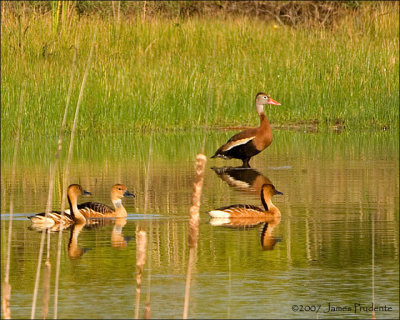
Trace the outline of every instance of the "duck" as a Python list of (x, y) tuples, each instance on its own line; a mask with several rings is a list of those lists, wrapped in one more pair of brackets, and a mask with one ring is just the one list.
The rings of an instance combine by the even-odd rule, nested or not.
[(114, 209), (109, 206), (108, 205), (96, 202), (86, 202), (78, 205), (78, 209), (81, 214), (86, 218), (123, 218), (127, 217), (127, 212), (122, 203), (122, 197), (135, 197), (135, 194), (128, 191), (126, 186), (122, 184), (114, 184), (111, 189), (111, 200), (114, 206)]
[(33, 225), (47, 228), (55, 226), (69, 226), (75, 223), (79, 223), (83, 224), (86, 222), (86, 218), (82, 215), (78, 209), (77, 201), (80, 195), (91, 195), (91, 193), (83, 189), (81, 185), (77, 184), (72, 184), (68, 186), (67, 192), (67, 196), (70, 208), (68, 211), (67, 209), (63, 215), (60, 211), (52, 211), (48, 213), (47, 218), (45, 212), (39, 213), (35, 215), (28, 217)]
[(266, 93), (261, 92), (256, 94), (255, 102), (256, 110), (260, 118), (260, 126), (255, 128), (250, 128), (240, 132), (231, 137), (226, 143), (219, 148), (211, 158), (215, 158), (219, 157), (225, 159), (231, 159), (233, 158), (242, 160), (242, 167), (249, 168), (250, 166), (249, 162), (251, 158), (265, 149), (271, 144), (273, 139), (272, 130), (264, 111), (264, 105), (270, 104), (271, 105), (282, 105), (273, 99)]
[(261, 201), (264, 207), (264, 210), (254, 205), (242, 204), (231, 205), (210, 211), (209, 214), (212, 218), (243, 218), (247, 217), (252, 218), (261, 218), (263, 217), (280, 218), (281, 214), (279, 209), (272, 203), (271, 199), (273, 195), (283, 195), (283, 193), (277, 190), (274, 185), (270, 184), (264, 184), (261, 189)]

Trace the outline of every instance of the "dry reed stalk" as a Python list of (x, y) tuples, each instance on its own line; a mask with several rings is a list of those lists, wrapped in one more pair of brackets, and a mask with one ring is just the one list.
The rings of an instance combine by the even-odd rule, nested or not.
[(43, 319), (47, 319), (46, 318), (48, 314), (48, 310), (50, 297), (50, 289), (51, 269), (51, 264), (48, 258), (45, 263), (45, 267), (43, 281), (43, 298), (42, 303), (43, 301), (42, 307), (42, 311)]
[[(144, 212), (146, 216), (147, 214), (148, 197), (149, 189), (150, 165), (152, 154), (152, 138), (150, 138), (149, 149), (149, 156), (148, 161), (147, 168), (145, 168), (145, 176), (146, 174), (145, 183), (145, 195)], [(149, 313), (151, 312), (150, 305), (151, 271), (151, 256), (150, 254), (148, 261), (148, 267), (149, 269), (147, 281), (147, 290), (145, 306), (144, 315), (144, 319), (150, 319), (151, 314)], [(152, 242), (151, 239), (153, 233), (152, 232), (152, 222), (150, 220), (149, 238), (149, 242), (148, 251), (151, 254), (152, 247), (151, 249)]]
[[(9, 282), (10, 261), (11, 253), (12, 228), (13, 216), (13, 210), (14, 192), (10, 191), (10, 215), (8, 235), (7, 244), (7, 251), (4, 280), (2, 286), (2, 301), (3, 315), (4, 319), (11, 319), (10, 301), (11, 297), (11, 286)], [(20, 130), (22, 119), (22, 107), (23, 99), (25, 91), (25, 82), (21, 86), (20, 103), (18, 109), (17, 130), (15, 140), (11, 176), (11, 186), (14, 186), (15, 182), (16, 169), (16, 165), (18, 152), (20, 136)]]
[[(68, 170), (70, 160), (72, 155), (74, 135), (76, 127), (81, 102), (86, 81), (93, 53), (94, 44), (96, 35), (95, 31), (93, 38), (88, 60), (84, 74), (81, 87), (79, 96), (75, 112), (74, 122), (71, 131), (71, 136), (68, 157), (66, 167), (66, 173), (65, 178), (69, 176), (67, 174)], [(43, 252), (44, 232), (42, 232), (42, 236), (40, 246), (37, 271), (34, 290), (32, 308), (31, 315), (31, 319), (33, 319), (35, 314), (37, 294), (38, 288), (38, 284), (40, 276), (40, 271), (41, 263)], [(67, 193), (63, 193), (63, 197), (61, 205), (62, 212), (64, 211), (63, 204), (65, 201), (64, 195)]]
[[(73, 125), (71, 131), (70, 143), (69, 147), (68, 154), (65, 166), (65, 170), (63, 182), (63, 191), (61, 205), (61, 212), (64, 212), (65, 208), (65, 204), (67, 192), (66, 188), (69, 177), (69, 168), (72, 156), (73, 149), (73, 145), (75, 130), (77, 124), (80, 106), (82, 99), (87, 77), (90, 67), (93, 54), (94, 46), (97, 32), (95, 31), (93, 38), (89, 55), (80, 90), (78, 101), (76, 107), (74, 120)], [(61, 231), (60, 229), (58, 248), (56, 279), (55, 298), (54, 319), (57, 319), (58, 313), (58, 292), (59, 274), (61, 251)], [(77, 52), (77, 47), (75, 42), (75, 51), (73, 64), (75, 65), (76, 56)], [(71, 73), (70, 86), (71, 91), (72, 89), (73, 73)], [(70, 97), (70, 91), (68, 95)], [(66, 101), (69, 102), (69, 100)]]
[[(69, 105), (70, 99), (72, 92), (73, 82), (76, 65), (77, 50), (76, 43), (75, 39), (74, 53), (71, 71), (68, 91), (63, 119), (59, 135), (58, 145), (56, 155), (56, 159), (58, 159), (62, 146), (63, 137), (65, 128)], [(57, 319), (58, 307), (58, 296), (59, 276), (61, 255), (62, 237), (62, 228), (60, 228), (58, 238), (58, 240), (56, 266), (55, 292), (54, 297), (54, 319)], [(64, 214), (64, 206), (62, 202), (61, 207), (61, 213)], [(67, 191), (63, 190), (63, 193)]]
[(137, 239), (136, 260), (137, 275), (136, 278), (136, 296), (135, 315), (135, 319), (139, 319), (139, 313), (140, 295), (141, 291), (142, 273), (146, 258), (147, 236), (145, 231), (144, 230), (140, 230), (137, 235)]
[(198, 230), (200, 218), (199, 213), (201, 196), (203, 183), (204, 179), (205, 165), (207, 160), (205, 154), (199, 154), (196, 156), (195, 173), (196, 173), (195, 180), (193, 187), (193, 192), (192, 205), (190, 209), (189, 232), (189, 237), (188, 241), (189, 247), (189, 258), (185, 289), (185, 299), (184, 304), (183, 319), (187, 319), (188, 314), (190, 291), (191, 274), (194, 262), (196, 257), (196, 253), (198, 237), (199, 230)]

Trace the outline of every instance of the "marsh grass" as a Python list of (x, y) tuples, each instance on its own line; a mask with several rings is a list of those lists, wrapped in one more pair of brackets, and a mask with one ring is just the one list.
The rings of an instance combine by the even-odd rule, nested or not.
[[(35, 139), (39, 136), (55, 137), (62, 118), (64, 99), (67, 94), (72, 47), (76, 37), (79, 54), (77, 63), (78, 73), (82, 74), (89, 51), (91, 35), (97, 28), (101, 37), (97, 40), (93, 68), (87, 84), (89, 94), (82, 102), (82, 121), (78, 133), (82, 135), (93, 134), (105, 135), (121, 131), (172, 130), (202, 127), (207, 123), (210, 128), (255, 125), (259, 122), (253, 104), (255, 93), (266, 90), (282, 107), (268, 108), (267, 113), (272, 124), (313, 123), (321, 129), (342, 126), (351, 131), (367, 129), (398, 129), (399, 79), (398, 33), (399, 29), (398, 4), (367, 7), (343, 18), (339, 24), (331, 29), (282, 26), (260, 20), (245, 18), (208, 19), (204, 18), (144, 20), (140, 17), (121, 17), (117, 26), (112, 18), (88, 17), (71, 14), (63, 32), (54, 38), (52, 31), (52, 16), (28, 12), (19, 16), (3, 15), (1, 32), (1, 95), (2, 145), (15, 134), (14, 122), (20, 84), (25, 79), (27, 83), (27, 100), (24, 116), (23, 140)], [(72, 94), (72, 103), (79, 97), (76, 89)]]

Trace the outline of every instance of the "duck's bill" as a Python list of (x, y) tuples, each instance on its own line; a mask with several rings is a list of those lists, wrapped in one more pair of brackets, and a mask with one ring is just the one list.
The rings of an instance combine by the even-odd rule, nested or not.
[(125, 197), (135, 197), (135, 194), (131, 193), (127, 190), (126, 190), (123, 195)]
[(282, 105), (280, 103), (271, 98), (269, 98), (268, 103), (268, 104), (277, 105)]

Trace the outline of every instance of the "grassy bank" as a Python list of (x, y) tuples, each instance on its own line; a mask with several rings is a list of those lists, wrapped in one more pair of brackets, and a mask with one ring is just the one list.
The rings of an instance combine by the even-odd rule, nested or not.
[(57, 30), (51, 15), (32, 11), (25, 11), (19, 15), (3, 13), (1, 33), (1, 95), (2, 145), (13, 136), (18, 102), (22, 83), (26, 82), (23, 124), (23, 139), (35, 139), (39, 134), (55, 138), (61, 122), (67, 94), (75, 40), (78, 48), (77, 70), (71, 104), (76, 104), (81, 80), (93, 34), (97, 32), (96, 50), (80, 113), (79, 134), (105, 134), (123, 130), (187, 129), (206, 125), (213, 128), (254, 125), (259, 123), (253, 105), (255, 93), (264, 90), (283, 105), (266, 110), (271, 122), (278, 126), (311, 123), (321, 129), (341, 126), (348, 130), (381, 129), (398, 130), (399, 112), (399, 64), (398, 43), (399, 23), (398, 5), (382, 5), (366, 7), (344, 17), (332, 28), (293, 27), (245, 17), (213, 19), (197, 17), (185, 19), (143, 19), (139, 16), (103, 17), (96, 15), (82, 16), (72, 13), (67, 23)]

